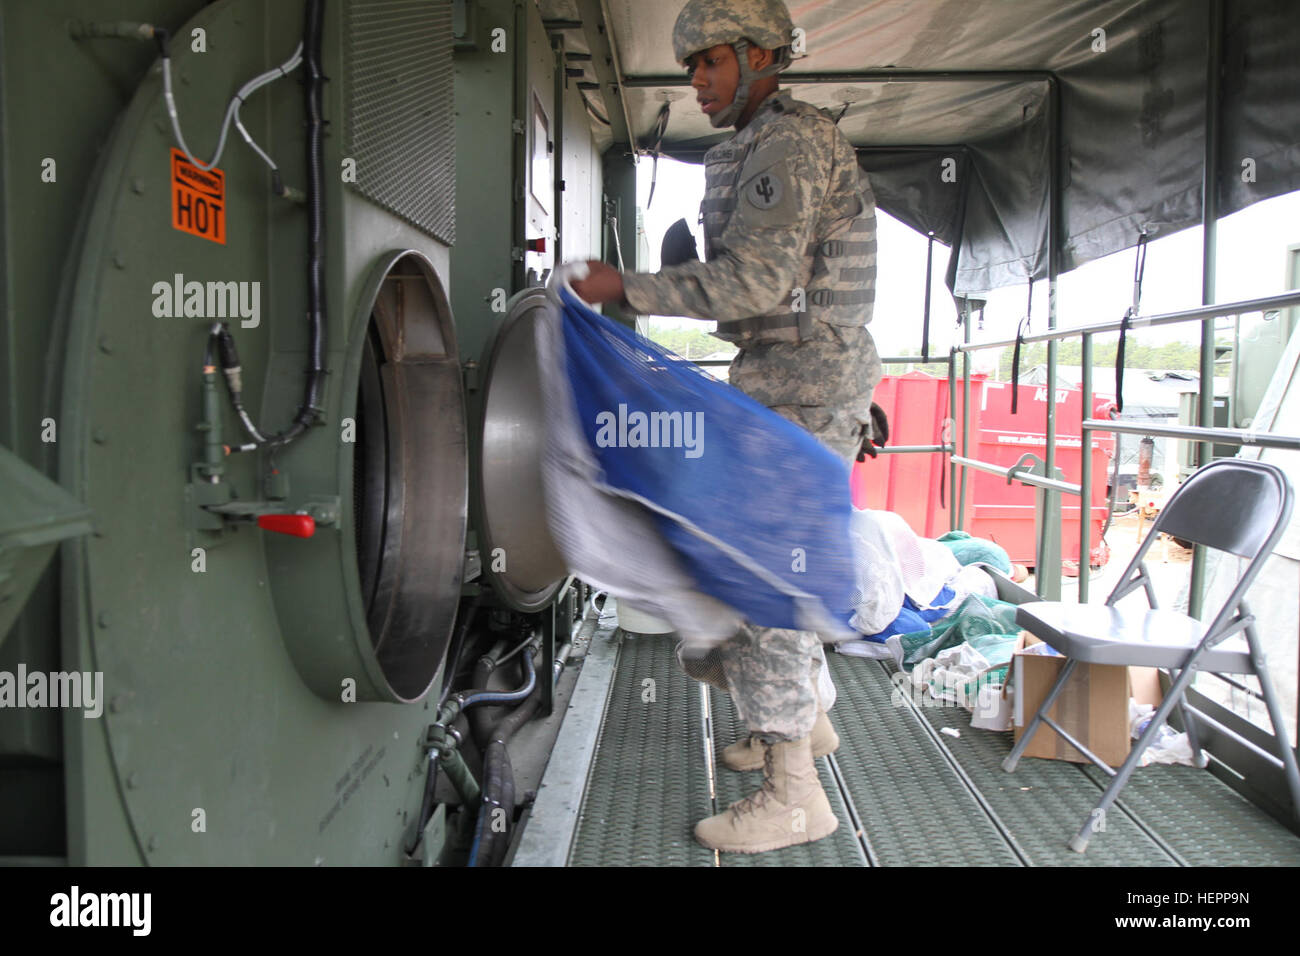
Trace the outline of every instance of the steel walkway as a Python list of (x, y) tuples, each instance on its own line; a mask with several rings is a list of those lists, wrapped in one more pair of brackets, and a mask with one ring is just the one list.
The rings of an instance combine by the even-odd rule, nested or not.
[[(693, 841), (692, 825), (757, 788), (761, 773), (740, 774), (712, 764), (712, 752), (741, 735), (730, 699), (686, 677), (674, 664), (674, 638), (629, 636), (618, 630), (598, 632), (514, 859), (514, 865), (785, 866), (1101, 866), (1300, 865), (1300, 839), (1204, 770), (1184, 766), (1140, 768), (1084, 856), (1066, 846), (1104, 785), (1101, 772), (1061, 761), (1025, 759), (1013, 775), (999, 766), (1011, 747), (1011, 734), (970, 729), (968, 712), (954, 706), (918, 707), (892, 692), (892, 665), (828, 654), (839, 697), (829, 714), (842, 742), (837, 754), (819, 760), (822, 779), (842, 826), (831, 836), (815, 843), (757, 855), (716, 854)], [(959, 730), (960, 738), (939, 733), (944, 726)]]

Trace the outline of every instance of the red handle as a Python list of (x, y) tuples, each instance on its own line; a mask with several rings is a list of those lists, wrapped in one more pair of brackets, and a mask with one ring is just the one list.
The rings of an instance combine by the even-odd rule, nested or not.
[(257, 527), (273, 532), (305, 538), (309, 538), (313, 536), (315, 529), (315, 519), (309, 515), (291, 514), (264, 514), (257, 517)]

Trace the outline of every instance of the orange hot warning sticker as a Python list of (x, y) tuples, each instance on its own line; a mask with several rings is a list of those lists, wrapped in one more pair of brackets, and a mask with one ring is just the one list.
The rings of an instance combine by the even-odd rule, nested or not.
[(171, 155), (172, 185), (172, 224), (175, 229), (222, 244), (226, 242), (224, 173), (219, 169), (202, 170), (188, 161), (181, 150), (172, 147)]

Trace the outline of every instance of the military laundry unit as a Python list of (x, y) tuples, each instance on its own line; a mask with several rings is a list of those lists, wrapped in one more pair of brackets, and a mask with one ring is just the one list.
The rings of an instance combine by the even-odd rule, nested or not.
[[(670, 41), (682, 5), (569, 0), (49, 0), (0, 6), (0, 294), (0, 862), (274, 864), (718, 863), (689, 836), (689, 825), (747, 791), (703, 754), (744, 734), (729, 706), (669, 667), (672, 644), (614, 636), (586, 585), (569, 577), (548, 528), (538, 470), (544, 432), (534, 333), (546, 278), (563, 261), (592, 258), (638, 270), (637, 154), (701, 161), (726, 138), (695, 106)], [(846, 135), (882, 209), (952, 248), (947, 280), (967, 318), (992, 288), (1048, 280), (1083, 263), (1299, 188), (1295, 96), (1300, 27), (1284, 5), (1258, 0), (841, 4), (801, 4), (784, 83)], [(978, 822), (950, 863), (1062, 862), (1043, 835), (1005, 822), (1017, 811), (988, 769), (1000, 758), (994, 741), (963, 769), (935, 716), (889, 707), (889, 676), (836, 657), (831, 668), (845, 697), (830, 716), (848, 754), (816, 765), (840, 825), (833, 836), (780, 859), (805, 865), (936, 862), (886, 821), (924, 796), (937, 816)], [(1098, 842), (1094, 863), (1295, 861), (1272, 819), (1158, 834), (1177, 800), (1153, 798), (1124, 822), (1133, 838)], [(1249, 727), (1247, 745), (1212, 736), (1217, 775), (1277, 816), (1280, 785), (1256, 754), (1268, 731)], [(806, 249), (823, 314), (854, 305), (839, 270), (874, 268), (865, 228), (839, 248)], [(939, 783), (920, 796), (866, 771), (905, 750)], [(1038, 547), (1059, 549), (1060, 490), (1043, 493)], [(1046, 483), (1054, 472), (1055, 408), (1048, 402)], [(796, 334), (800, 318), (771, 313), (775, 332)], [(639, 710), (648, 679), (662, 709)], [(646, 755), (684, 738), (658, 765)], [(769, 182), (754, 202), (779, 205)]]

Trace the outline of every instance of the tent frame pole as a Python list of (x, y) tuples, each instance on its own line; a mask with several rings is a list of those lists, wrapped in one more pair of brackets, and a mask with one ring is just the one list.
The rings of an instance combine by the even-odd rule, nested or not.
[[(1202, 199), (1202, 305), (1211, 305), (1216, 299), (1216, 268), (1220, 159), (1219, 139), (1221, 104), (1221, 76), (1223, 56), (1223, 0), (1210, 0), (1207, 36), (1204, 153)], [(1214, 427), (1214, 390), (1215, 322), (1202, 323), (1201, 336), (1199, 407), (1199, 425), (1204, 428)], [(1188, 615), (1200, 619), (1203, 607), (1203, 595), (1206, 567), (1206, 551), (1198, 544), (1193, 553), (1188, 600)], [(1198, 445), (1197, 466), (1208, 464), (1212, 457), (1212, 445), (1204, 441)]]

